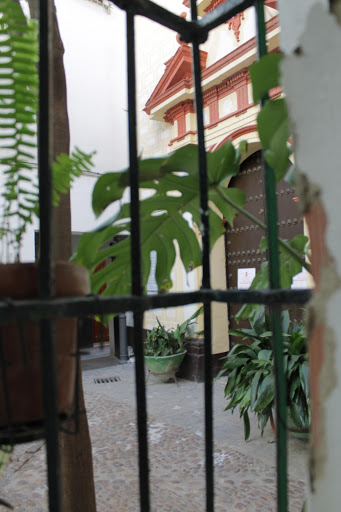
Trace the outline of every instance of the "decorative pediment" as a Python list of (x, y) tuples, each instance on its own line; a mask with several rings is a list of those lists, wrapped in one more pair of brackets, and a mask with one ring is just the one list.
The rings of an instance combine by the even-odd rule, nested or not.
[(266, 0), (265, 3), (266, 6), (273, 8), (278, 10), (278, 0)]
[[(171, 94), (171, 89), (182, 81), (184, 87), (189, 87), (189, 83), (192, 78), (192, 60), (191, 49), (189, 45), (182, 43), (181, 44), (174, 56), (165, 63), (166, 68), (162, 77), (153, 92), (151, 96), (147, 102), (144, 110), (149, 114), (153, 108), (159, 104)], [(207, 57), (207, 52), (202, 51), (200, 52), (201, 64), (201, 68), (205, 70)]]
[[(172, 58), (165, 62), (165, 69), (163, 74), (145, 105), (144, 111), (154, 120), (171, 122), (176, 120), (178, 126), (180, 117), (174, 118), (175, 111), (170, 110), (180, 104), (185, 105), (189, 104), (188, 100), (192, 101), (194, 96), (194, 82), (191, 65), (191, 48), (177, 36), (177, 40), (180, 46)], [(226, 89), (228, 81), (233, 89), (232, 81), (241, 71), (241, 60), (247, 69), (255, 59), (256, 45), (255, 37), (253, 37), (206, 68), (207, 52), (200, 51), (200, 56), (202, 72), (202, 79), (204, 98), (210, 88), (218, 87), (218, 93), (222, 86)], [(278, 30), (278, 16), (270, 16), (266, 24), (266, 30), (269, 35), (269, 51), (273, 51), (277, 47), (278, 43), (275, 38)], [(248, 104), (248, 89), (246, 81), (242, 80), (236, 88), (238, 108), (238, 112), (244, 112)], [(206, 104), (208, 107), (211, 124), (215, 122), (218, 114), (218, 107), (215, 101), (208, 101), (208, 96)], [(187, 118), (187, 123), (191, 120)], [(225, 91), (225, 95), (229, 93)]]

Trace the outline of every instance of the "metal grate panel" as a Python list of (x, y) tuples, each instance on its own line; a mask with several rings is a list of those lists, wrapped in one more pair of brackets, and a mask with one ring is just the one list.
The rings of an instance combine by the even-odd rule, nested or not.
[(102, 384), (109, 383), (120, 382), (121, 380), (119, 376), (115, 376), (116, 377), (114, 377), (94, 378), (94, 383), (97, 384)]
[[(139, 463), (140, 511), (146, 512), (150, 511), (149, 472), (145, 380), (143, 346), (141, 342), (144, 311), (158, 307), (170, 307), (204, 302), (205, 367), (206, 512), (214, 512), (213, 435), (211, 348), (211, 305), (213, 301), (238, 304), (247, 303), (270, 304), (274, 336), (276, 375), (277, 415), (277, 446), (278, 512), (287, 512), (286, 390), (283, 370), (280, 313), (281, 304), (303, 304), (310, 298), (309, 290), (292, 291), (280, 289), (277, 238), (277, 210), (273, 174), (265, 163), (266, 187), (266, 204), (268, 227), (270, 270), (270, 290), (258, 291), (224, 290), (211, 290), (210, 281), (209, 231), (207, 178), (199, 45), (207, 39), (209, 32), (246, 8), (254, 6), (256, 11), (258, 38), (258, 51), (260, 57), (266, 53), (264, 9), (264, 0), (229, 0), (198, 21), (195, 0), (191, 0), (191, 21), (187, 21), (148, 0), (110, 0), (126, 12), (127, 40), (129, 130), (129, 145), (132, 233), (131, 239), (132, 265), (132, 295), (128, 297), (65, 299), (53, 300), (52, 251), (51, 158), (51, 144), (53, 137), (51, 130), (49, 83), (51, 65), (50, 61), (51, 1), (40, 1), (40, 95), (39, 138), (40, 202), (41, 222), (40, 299), (32, 302), (19, 301), (14, 304), (4, 301), (0, 303), (0, 321), (4, 323), (19, 318), (40, 319), (42, 336), (42, 367), (44, 378), (44, 403), (46, 418), (46, 429), (49, 499), (49, 511), (62, 512), (58, 439), (58, 424), (56, 400), (57, 390), (54, 333), (53, 324), (55, 318), (65, 316), (82, 316), (115, 312), (134, 311), (134, 330), (136, 365), (136, 384)], [(198, 139), (202, 244), (203, 279), (201, 291), (166, 295), (143, 296), (141, 282), (140, 228), (139, 203), (139, 178), (136, 125), (135, 45), (135, 33), (134, 24), (136, 15), (142, 15), (178, 33), (185, 42), (192, 43)]]

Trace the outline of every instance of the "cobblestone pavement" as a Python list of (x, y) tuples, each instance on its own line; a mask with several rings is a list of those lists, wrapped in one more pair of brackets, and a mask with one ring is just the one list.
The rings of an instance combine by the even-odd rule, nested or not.
[[(151, 377), (147, 384), (147, 395), (149, 418), (149, 438), (151, 469), (151, 499), (153, 512), (199, 512), (205, 509), (204, 441), (203, 416), (203, 385), (187, 381), (180, 381), (178, 385)], [(85, 396), (92, 441), (97, 503), (98, 512), (134, 512), (139, 510), (136, 426), (136, 414), (134, 392), (134, 369), (132, 364), (106, 367), (102, 359), (101, 368), (93, 366), (83, 373)], [(214, 448), (215, 476), (215, 500), (217, 512), (264, 512), (276, 510), (276, 471), (274, 466), (275, 444), (269, 428), (261, 439), (257, 426), (253, 421), (251, 439), (247, 444), (243, 439), (243, 429), (238, 414), (232, 415), (224, 411), (223, 381), (219, 381), (214, 388), (215, 443)], [(0, 495), (11, 503), (18, 512), (33, 510), (40, 512), (47, 512), (45, 452), (44, 443), (40, 441), (16, 447), (10, 463), (3, 474)], [(302, 440), (290, 439), (289, 448), (290, 486), (290, 512), (300, 512), (304, 501), (306, 444)], [(95, 379), (114, 376), (113, 382), (95, 383)]]

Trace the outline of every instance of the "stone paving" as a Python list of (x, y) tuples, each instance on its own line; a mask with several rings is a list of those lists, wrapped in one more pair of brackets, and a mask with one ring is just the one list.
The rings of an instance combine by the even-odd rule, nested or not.
[[(203, 418), (203, 385), (181, 380), (178, 385), (151, 377), (147, 384), (149, 428), (151, 500), (153, 512), (205, 512), (204, 439)], [(136, 426), (136, 414), (134, 392), (134, 364), (112, 366), (109, 358), (105, 364), (104, 358), (97, 365), (83, 366), (84, 389), (92, 442), (97, 503), (98, 512), (134, 512), (139, 510)], [(224, 411), (225, 401), (223, 395), (224, 381), (219, 381), (214, 387), (215, 444), (214, 449), (215, 475), (215, 511), (220, 512), (268, 512), (276, 510), (276, 471), (274, 466), (275, 446), (270, 428), (260, 437), (256, 424), (252, 422), (251, 439), (247, 444), (243, 439), (243, 428), (238, 414), (232, 415)], [(45, 452), (43, 441), (17, 446), (2, 478), (0, 496), (11, 503), (17, 512), (31, 511), (47, 512)], [(304, 501), (306, 442), (290, 438), (289, 449), (290, 483), (290, 512), (300, 512)], [(95, 384), (94, 378), (115, 377), (117, 381)]]

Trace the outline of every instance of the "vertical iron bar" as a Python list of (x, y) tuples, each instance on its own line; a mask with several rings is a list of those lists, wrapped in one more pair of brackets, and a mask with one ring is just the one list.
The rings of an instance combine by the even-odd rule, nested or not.
[[(138, 296), (142, 296), (140, 227), (139, 196), (139, 172), (137, 150), (136, 117), (135, 42), (134, 11), (128, 7), (127, 12), (127, 55), (128, 79), (129, 146), (130, 183), (131, 197), (130, 207), (131, 219), (131, 250), (132, 294)], [(141, 512), (150, 512), (149, 480), (148, 442), (147, 435), (147, 417), (144, 362), (143, 331), (143, 314), (134, 312), (134, 347), (136, 359), (135, 372), (137, 407), (139, 466), (140, 508)]]
[[(288, 507), (287, 484), (287, 433), (286, 429), (287, 419), (286, 380), (284, 372), (283, 347), (281, 323), (281, 311), (279, 306), (271, 306), (270, 311), (273, 333), (273, 343), (275, 370), (276, 406), (277, 448), (277, 508), (278, 512), (287, 512)], [(268, 234), (269, 264), (269, 280), (271, 289), (280, 289), (280, 272), (277, 221), (276, 185), (275, 174), (264, 159), (265, 185)], [(257, 0), (255, 5), (256, 9), (258, 42), (258, 50), (259, 58), (263, 57), (267, 52), (266, 41), (266, 30), (264, 14), (264, 0)], [(262, 100), (262, 106), (268, 99), (267, 97)]]
[[(201, 83), (200, 51), (198, 42), (193, 41), (192, 45), (193, 63), (193, 69), (195, 89), (195, 100), (197, 121), (198, 143), (198, 153), (200, 184), (200, 196), (201, 224), (200, 229), (202, 236), (202, 256), (203, 272), (202, 287), (208, 289), (211, 287), (210, 280), (210, 264), (209, 223), (208, 192), (207, 164), (204, 131), (203, 106), (203, 97)], [(205, 370), (205, 438), (206, 482), (206, 508), (207, 512), (214, 512), (214, 478), (213, 455), (213, 408), (211, 354), (212, 350), (211, 331), (211, 303), (205, 303), (204, 308)], [(193, 21), (197, 21), (197, 11), (196, 0), (191, 0), (191, 17)]]
[[(52, 2), (48, 0), (41, 0), (39, 7), (40, 18), (39, 47), (40, 54), (39, 63), (39, 80), (40, 84), (39, 93), (38, 144), (39, 190), (40, 225), (40, 254), (39, 277), (39, 289), (40, 297), (46, 299), (53, 297), (54, 293), (52, 266), (52, 157), (52, 121), (50, 113), (51, 98), (50, 93), (51, 88), (50, 61), (52, 46)], [(60, 461), (58, 439), (58, 429), (59, 425), (57, 405), (56, 355), (54, 322), (49, 320), (41, 320), (40, 325), (42, 382), (43, 392), (43, 399), (47, 448), (48, 481), (49, 491), (49, 512), (62, 512), (61, 495)]]

